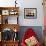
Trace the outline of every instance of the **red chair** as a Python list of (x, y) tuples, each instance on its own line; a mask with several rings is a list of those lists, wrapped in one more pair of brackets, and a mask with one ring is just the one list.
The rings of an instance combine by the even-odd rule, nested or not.
[[(23, 38), (22, 39), (21, 46), (27, 46), (25, 42), (26, 38), (27, 40), (28, 38), (33, 36), (37, 39), (37, 35), (36, 34), (32, 28), (31, 28), (27, 29), (27, 31), (25, 33)], [(35, 46), (41, 46), (40, 42), (37, 40), (38, 42), (37, 43)]]

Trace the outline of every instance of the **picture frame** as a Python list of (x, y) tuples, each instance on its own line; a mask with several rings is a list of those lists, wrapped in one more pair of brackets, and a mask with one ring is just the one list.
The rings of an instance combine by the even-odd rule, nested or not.
[(27, 19), (36, 19), (37, 17), (37, 8), (24, 8), (24, 18)]

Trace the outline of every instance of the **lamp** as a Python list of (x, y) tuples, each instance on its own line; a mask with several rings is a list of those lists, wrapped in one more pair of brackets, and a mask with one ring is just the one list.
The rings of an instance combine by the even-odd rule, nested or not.
[(16, 1), (18, 0), (15, 0), (15, 8), (17, 3)]

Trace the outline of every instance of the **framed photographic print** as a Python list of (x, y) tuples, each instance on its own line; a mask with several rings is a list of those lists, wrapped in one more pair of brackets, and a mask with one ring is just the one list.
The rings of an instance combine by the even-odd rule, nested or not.
[(37, 17), (37, 8), (24, 8), (24, 18), (27, 19), (36, 19)]

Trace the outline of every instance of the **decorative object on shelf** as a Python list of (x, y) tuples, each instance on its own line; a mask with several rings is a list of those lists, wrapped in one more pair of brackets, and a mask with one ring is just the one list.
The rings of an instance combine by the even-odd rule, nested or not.
[(14, 32), (13, 40), (16, 41), (14, 40), (19, 40), (18, 37), (18, 32)]
[(2, 24), (8, 24), (8, 16), (6, 15), (1, 16), (3, 17), (2, 20)]
[(43, 3), (42, 4), (43, 6)]
[(17, 32), (17, 30), (14, 26), (15, 30), (14, 28), (14, 32)]
[(9, 10), (2, 10), (2, 15), (9, 15)]
[(15, 0), (15, 8), (17, 3), (16, 1), (18, 0)]
[(12, 30), (15, 32), (14, 35), (14, 41), (17, 40), (18, 40), (18, 33), (16, 28), (14, 27), (16, 29)]
[(2, 40), (6, 41), (11, 40), (12, 40), (12, 30), (9, 28), (5, 28), (2, 33)]
[(5, 24), (8, 24), (8, 19), (9, 18), (5, 19)]
[(2, 32), (2, 40), (7, 41), (11, 40), (14, 41), (18, 40), (18, 32), (16, 32), (10, 28), (4, 28)]
[(13, 15), (17, 15), (17, 11), (13, 10), (10, 10), (10, 13), (8, 14)]
[(37, 8), (24, 8), (24, 18), (27, 19), (36, 19), (37, 17)]

